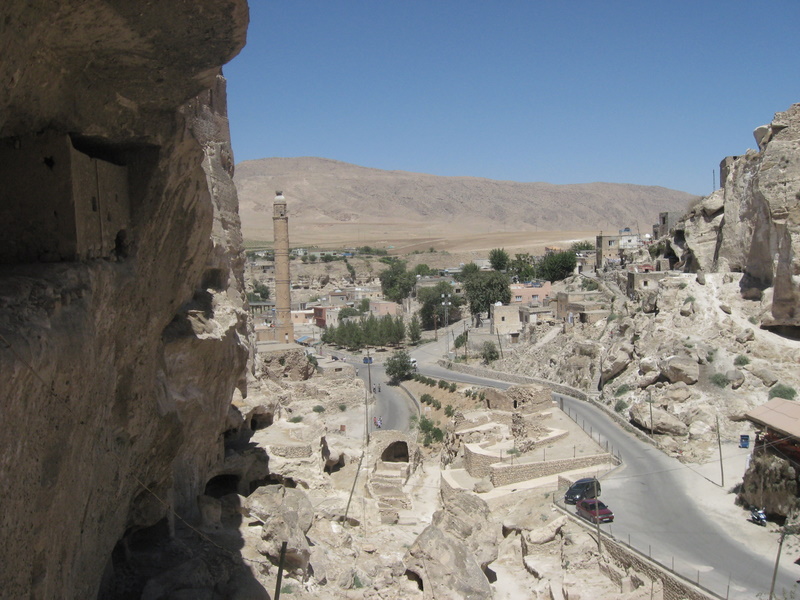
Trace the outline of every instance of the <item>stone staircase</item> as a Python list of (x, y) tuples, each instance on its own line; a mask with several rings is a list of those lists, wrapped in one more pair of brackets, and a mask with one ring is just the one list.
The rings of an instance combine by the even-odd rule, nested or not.
[(399, 522), (399, 510), (411, 510), (412, 504), (410, 497), (403, 491), (403, 487), (409, 476), (409, 464), (404, 462), (386, 462), (378, 460), (375, 468), (370, 474), (367, 486), (370, 494), (377, 502), (381, 523), (392, 524)]

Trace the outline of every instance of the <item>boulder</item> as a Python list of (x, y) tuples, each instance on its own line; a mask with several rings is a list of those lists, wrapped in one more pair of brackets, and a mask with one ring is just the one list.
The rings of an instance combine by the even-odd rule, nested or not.
[(751, 328), (747, 328), (736, 336), (736, 341), (741, 344), (751, 341), (755, 338), (754, 332)]
[(698, 381), (699, 375), (699, 367), (696, 361), (684, 357), (672, 356), (660, 362), (661, 375), (672, 383), (681, 382), (692, 385)]
[(642, 311), (646, 314), (650, 314), (654, 313), (658, 311), (658, 292), (654, 290), (648, 291), (641, 294), (641, 307)]
[[(652, 429), (653, 433), (677, 436), (682, 436), (687, 434), (688, 430), (687, 426), (673, 415), (660, 408), (652, 406)], [(629, 412), (631, 420), (636, 424), (647, 431), (651, 431), (651, 409), (647, 402), (641, 402), (632, 406)]]
[(491, 480), (488, 476), (481, 479), (475, 483), (473, 487), (473, 491), (477, 493), (486, 493), (494, 489), (494, 485), (492, 484)]
[(527, 545), (540, 545), (548, 543), (554, 540), (561, 530), (567, 524), (567, 516), (563, 515), (551, 521), (545, 525), (534, 530), (528, 532), (523, 535), (523, 553), (527, 555)]
[(768, 369), (763, 367), (761, 368), (755, 368), (751, 370), (751, 373), (760, 380), (765, 386), (770, 387), (778, 382), (778, 377), (774, 373)]
[(740, 370), (736, 369), (731, 369), (726, 372), (726, 376), (730, 382), (733, 389), (737, 389), (742, 386), (745, 381), (745, 376)]
[(447, 534), (434, 525), (429, 525), (414, 541), (404, 558), (406, 569), (415, 575), (421, 582), (427, 598), (434, 598), (442, 600), (458, 600), (466, 598), (477, 600), (492, 598), (493, 592), (488, 580), (469, 547), (464, 543)]
[(620, 373), (630, 364), (633, 353), (633, 346), (627, 343), (621, 343), (610, 350), (604, 361), (601, 376), (603, 382), (607, 382)]
[(310, 556), (310, 548), (305, 534), (310, 530), (314, 516), (313, 507), (303, 491), (293, 488), (278, 486), (261, 486), (248, 497), (243, 508), (246, 515), (262, 523), (261, 541), (257, 546), (258, 552), (276, 561), (280, 555), (282, 541), (288, 542), (285, 559), (288, 570), (296, 568), (306, 569)]
[(501, 530), (499, 524), (492, 519), (490, 510), (485, 501), (471, 492), (462, 490), (442, 490), (443, 509), (435, 512), (432, 518), (432, 525), (463, 543), (469, 548), (481, 567), (485, 567), (498, 558), (497, 550), (501, 536)]
[(689, 399), (692, 395), (692, 391), (685, 382), (679, 381), (668, 387), (666, 391), (663, 393), (662, 398), (669, 403), (682, 403)]
[(712, 426), (707, 423), (703, 421), (697, 420), (699, 421), (694, 421), (689, 425), (688, 432), (690, 439), (695, 439), (700, 438), (711, 432), (713, 430)]

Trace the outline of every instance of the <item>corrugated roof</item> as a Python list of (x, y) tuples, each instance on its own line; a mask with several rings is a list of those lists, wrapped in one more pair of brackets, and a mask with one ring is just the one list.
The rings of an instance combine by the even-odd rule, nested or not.
[(785, 435), (800, 438), (800, 403), (794, 401), (778, 398), (774, 398), (766, 403), (747, 412), (746, 418), (754, 422), (768, 427)]

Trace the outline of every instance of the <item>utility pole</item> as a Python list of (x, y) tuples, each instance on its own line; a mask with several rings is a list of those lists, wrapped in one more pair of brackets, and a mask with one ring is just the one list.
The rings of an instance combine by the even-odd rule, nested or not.
[(718, 444), (720, 461), (721, 479), (721, 487), (725, 488), (724, 487), (724, 470), (722, 453), (721, 444), (720, 430), (719, 425), (719, 418), (717, 414), (716, 419), (716, 424)]
[(449, 312), (449, 306), (451, 305), (450, 298), (450, 294), (441, 294), (442, 301), (442, 305), (444, 309), (444, 323), (445, 333), (446, 349), (446, 353), (449, 353), (449, 340), (446, 336), (446, 329), (449, 324), (449, 318), (448, 320)]
[(783, 543), (786, 535), (786, 531), (784, 527), (781, 532), (779, 542), (779, 546), (776, 558), (771, 584), (769, 595), (769, 600), (773, 600), (773, 597), (776, 580)]
[(369, 431), (369, 420), (368, 416), (369, 410), (369, 399), (372, 387), (371, 380), (371, 366), (372, 360), (369, 353), (369, 346), (367, 349), (368, 380), (368, 384), (365, 395), (365, 444), (368, 446), (370, 438)]
[(653, 414), (652, 399), (652, 394), (649, 390), (648, 393), (648, 399), (650, 414), (650, 432), (651, 438), (653, 437), (654, 433), (653, 434), (654, 428)]

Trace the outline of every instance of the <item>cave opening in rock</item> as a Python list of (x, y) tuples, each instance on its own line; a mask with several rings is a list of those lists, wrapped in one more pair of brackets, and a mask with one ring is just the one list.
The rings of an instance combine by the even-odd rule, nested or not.
[(492, 569), (487, 566), (482, 569), (489, 583), (495, 583), (497, 580), (497, 574)]
[(344, 455), (340, 455), (338, 461), (334, 463), (325, 465), (324, 470), (325, 473), (330, 474), (337, 472), (343, 468), (345, 465)]
[(251, 419), (250, 426), (252, 431), (256, 431), (261, 429), (265, 429), (273, 424), (273, 420), (274, 418), (272, 413), (261, 413), (257, 414), (253, 414)]
[(419, 590), (424, 591), (423, 581), (420, 576), (416, 573), (410, 570), (406, 570), (405, 573), (406, 577), (411, 581), (417, 584)]
[(381, 454), (381, 460), (385, 462), (409, 462), (409, 452), (407, 443), (403, 441), (397, 441), (390, 444)]
[(234, 474), (222, 474), (214, 477), (208, 481), (205, 487), (205, 495), (209, 496), (213, 498), (219, 499), (228, 494), (234, 493), (238, 493), (239, 485), (241, 480), (240, 477)]

